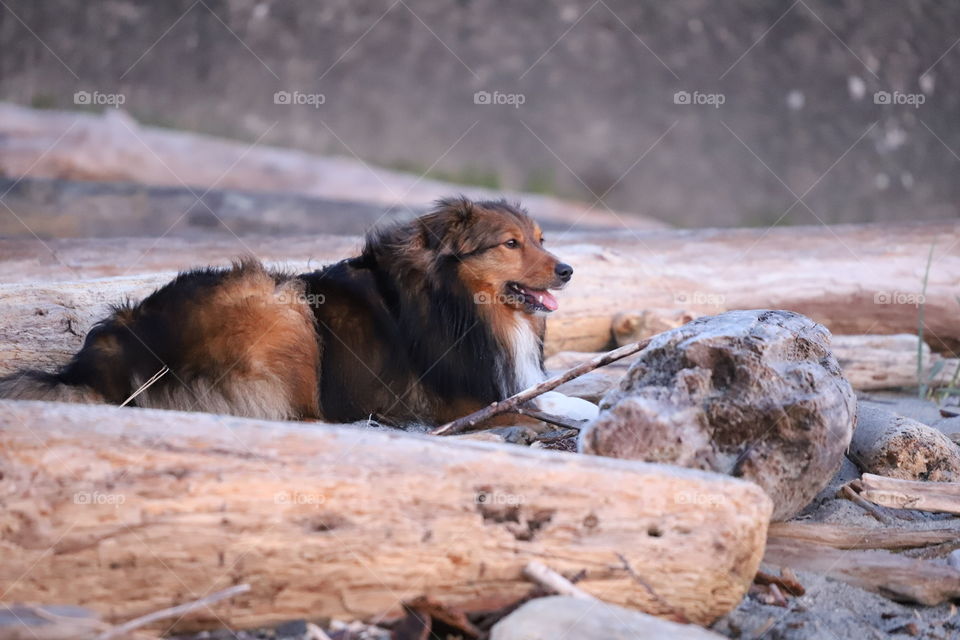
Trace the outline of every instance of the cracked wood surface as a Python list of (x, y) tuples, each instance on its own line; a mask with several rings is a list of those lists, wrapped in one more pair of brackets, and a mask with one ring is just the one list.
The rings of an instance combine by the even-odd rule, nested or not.
[[(893, 225), (847, 225), (830, 228), (801, 227), (761, 229), (556, 234), (549, 247), (577, 270), (570, 285), (559, 295), (560, 309), (549, 317), (545, 352), (605, 350), (612, 341), (612, 318), (620, 312), (641, 309), (684, 309), (697, 315), (716, 314), (729, 309), (769, 308), (795, 310), (827, 326), (834, 334), (916, 333), (918, 309), (909, 296), (919, 295), (930, 245), (936, 243), (924, 306), (925, 336), (933, 348), (960, 348), (960, 332), (955, 295), (960, 286), (960, 243), (949, 244), (943, 240), (960, 237), (960, 221)], [(246, 236), (242, 239), (166, 238), (58, 240), (0, 239), (0, 375), (25, 366), (49, 368), (64, 361), (81, 346), (85, 331), (109, 312), (109, 304), (142, 297), (169, 280), (177, 270), (210, 264), (228, 265), (231, 258), (247, 253), (294, 270), (311, 268), (354, 254), (359, 246), (359, 238), (327, 236), (276, 237)]]
[(108, 622), (123, 620), (246, 581), (253, 589), (210, 611), (192, 614), (177, 624), (178, 630), (227, 625), (242, 628), (313, 615), (369, 619), (397, 611), (401, 601), (424, 593), (463, 607), (499, 606), (529, 591), (521, 570), (535, 559), (566, 575), (586, 571), (578, 587), (605, 601), (665, 616), (679, 615), (706, 624), (735, 607), (745, 593), (762, 555), (771, 505), (758, 486), (729, 477), (662, 466), (341, 426), (274, 423), (210, 415), (107, 407), (0, 401), (0, 582), (8, 601), (79, 604), (99, 612)]

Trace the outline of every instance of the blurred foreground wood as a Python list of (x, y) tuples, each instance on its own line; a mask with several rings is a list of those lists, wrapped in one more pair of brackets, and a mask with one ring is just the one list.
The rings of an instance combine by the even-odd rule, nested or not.
[(91, 608), (110, 624), (193, 599), (234, 584), (249, 583), (252, 591), (217, 605), (215, 618), (208, 610), (192, 613), (176, 625), (179, 630), (218, 626), (247, 627), (314, 615), (368, 619), (399, 611), (400, 601), (424, 594), (467, 609), (505, 605), (530, 590), (522, 569), (535, 559), (566, 575), (585, 572), (577, 586), (600, 600), (706, 625), (736, 606), (746, 591), (763, 553), (771, 504), (758, 486), (729, 477), (655, 465), (320, 424), (298, 426), (209, 415), (107, 407), (0, 401), (0, 583), (9, 602), (74, 603)]

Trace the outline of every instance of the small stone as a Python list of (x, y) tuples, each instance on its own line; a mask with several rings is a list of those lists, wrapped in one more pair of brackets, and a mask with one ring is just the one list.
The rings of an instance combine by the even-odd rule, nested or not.
[(306, 620), (293, 620), (284, 622), (277, 626), (275, 630), (278, 639), (292, 639), (301, 640), (307, 632), (308, 629)]
[(659, 640), (667, 638), (674, 640), (719, 640), (724, 637), (695, 625), (678, 624), (635, 611), (598, 601), (566, 596), (553, 596), (531, 600), (497, 623), (492, 629), (490, 640), (556, 640), (560, 638), (580, 639), (627, 640)]

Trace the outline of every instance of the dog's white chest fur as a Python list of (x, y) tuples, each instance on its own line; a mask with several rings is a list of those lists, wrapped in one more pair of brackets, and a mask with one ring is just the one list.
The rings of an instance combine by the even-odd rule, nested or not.
[[(505, 395), (511, 395), (516, 392), (530, 387), (544, 381), (546, 377), (541, 364), (541, 341), (528, 322), (517, 321), (511, 335), (512, 340), (511, 347), (514, 369), (514, 375), (518, 388), (514, 390), (506, 390)], [(568, 417), (577, 420), (590, 420), (596, 418), (599, 410), (596, 405), (580, 398), (569, 397), (559, 392), (552, 391), (543, 394), (536, 399), (535, 404), (543, 411)]]
[(519, 388), (508, 391), (508, 395), (542, 382), (545, 378), (541, 363), (541, 342), (528, 321), (520, 320), (515, 322), (511, 335), (511, 341), (510, 345), (514, 371), (514, 378)]

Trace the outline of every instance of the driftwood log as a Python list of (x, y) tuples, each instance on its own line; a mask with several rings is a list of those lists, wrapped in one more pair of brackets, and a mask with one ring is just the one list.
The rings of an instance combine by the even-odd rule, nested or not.
[(2, 401), (0, 405), (0, 579), (9, 602), (79, 603), (115, 623), (194, 599), (234, 584), (249, 583), (252, 591), (217, 605), (217, 618), (200, 610), (179, 621), (177, 629), (228, 625), (247, 627), (307, 616), (371, 618), (398, 612), (401, 601), (426, 593), (463, 608), (498, 607), (513, 601), (530, 590), (522, 569), (536, 559), (567, 575), (585, 572), (577, 586), (599, 599), (660, 615), (680, 615), (705, 624), (737, 606), (760, 562), (771, 504), (758, 486), (724, 476), (668, 467), (347, 427), (272, 423), (219, 416), (108, 407)]
[(655, 337), (639, 355), (619, 387), (603, 399), (600, 416), (581, 431), (580, 448), (587, 453), (712, 470), (750, 479), (764, 488), (774, 501), (773, 519), (782, 520), (794, 515), (826, 486), (839, 467), (855, 425), (856, 399), (829, 350), (829, 331), (809, 319), (787, 311), (736, 311), (702, 318)]
[[(831, 346), (845, 376), (854, 388), (864, 391), (918, 386), (918, 338), (916, 332), (912, 334), (880, 335), (835, 335)], [(923, 361), (920, 373), (923, 382), (931, 386), (949, 385), (960, 364), (960, 359), (944, 357), (931, 351), (930, 347), (925, 343), (920, 345), (919, 354)]]
[(960, 527), (951, 527), (936, 529), (912, 529), (867, 527), (816, 522), (789, 521), (772, 523), (768, 531), (768, 544), (779, 544), (788, 545), (792, 542), (816, 544), (839, 549), (880, 549), (897, 550), (926, 547), (960, 539)]
[[(503, 198), (503, 192), (442, 182), (419, 175), (369, 166), (359, 160), (338, 157), (318, 156), (295, 150), (223, 139), (201, 134), (140, 125), (122, 110), (109, 109), (100, 114), (29, 109), (10, 104), (0, 104), (0, 175), (9, 177), (54, 178), (83, 181), (128, 182), (193, 190), (198, 196), (213, 188), (306, 195), (334, 200), (376, 203), (401, 209), (426, 207), (431, 201), (462, 191), (473, 199)], [(605, 227), (662, 228), (664, 223), (641, 215), (620, 215), (600, 207), (593, 207), (587, 220), (587, 205), (536, 194), (515, 194), (548, 219), (569, 224), (587, 223)], [(188, 200), (188, 210), (204, 216), (209, 210)], [(0, 220), (0, 229), (6, 229), (6, 218)], [(95, 205), (90, 212), (97, 216)]]
[(848, 456), (862, 472), (907, 480), (919, 480), (939, 482), (955, 482), (960, 480), (960, 447), (938, 430), (906, 417), (878, 408), (859, 404), (857, 426), (852, 439)]
[(778, 566), (818, 573), (878, 593), (894, 600), (933, 606), (960, 597), (960, 571), (946, 565), (907, 557), (882, 551), (854, 550), (842, 549), (790, 539), (785, 541), (770, 541), (767, 546), (763, 562)]
[[(633, 309), (671, 308), (701, 315), (742, 308), (780, 308), (800, 312), (827, 326), (834, 334), (888, 334), (917, 332), (918, 309), (908, 296), (919, 293), (930, 244), (960, 235), (960, 221), (901, 225), (779, 228), (768, 230), (649, 231), (559, 234), (549, 238), (551, 248), (577, 270), (569, 287), (559, 296), (560, 308), (548, 321), (546, 353), (565, 351), (603, 351), (614, 342), (611, 328), (615, 314)], [(360, 245), (357, 238), (308, 237), (275, 239), (247, 235), (209, 240), (201, 237), (130, 240), (72, 240), (0, 239), (0, 283), (0, 296), (5, 296), (11, 283), (70, 281), (125, 275), (162, 280), (157, 274), (209, 263), (221, 264), (245, 252), (298, 268), (312, 258), (314, 265), (349, 255)], [(925, 336), (935, 350), (960, 345), (956, 292), (960, 286), (960, 244), (950, 248), (943, 242), (935, 246), (924, 308)], [(28, 333), (44, 326), (62, 328), (64, 314), (56, 298), (43, 294), (33, 309), (7, 297), (0, 304), (0, 321), (13, 314)], [(82, 285), (90, 299), (122, 286), (106, 281)], [(77, 291), (77, 284), (44, 285), (56, 295), (56, 288)], [(856, 249), (855, 257), (840, 244)], [(48, 315), (33, 316), (35, 308)], [(11, 333), (0, 333), (8, 341)]]
[(960, 516), (960, 482), (933, 482), (906, 480), (865, 473), (856, 484), (861, 497), (875, 504), (896, 509), (912, 509), (924, 511), (950, 513)]

